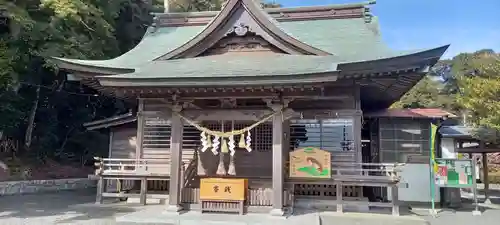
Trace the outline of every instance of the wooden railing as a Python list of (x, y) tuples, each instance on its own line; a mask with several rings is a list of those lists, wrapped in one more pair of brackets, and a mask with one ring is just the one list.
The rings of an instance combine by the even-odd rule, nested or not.
[(170, 175), (170, 161), (163, 159), (127, 159), (105, 158), (94, 158), (97, 162), (95, 163), (96, 169), (96, 175), (139, 175), (143, 176), (151, 175), (166, 176)]
[[(336, 163), (332, 163), (332, 173), (333, 177), (341, 175), (352, 175), (375, 176), (385, 176), (397, 178), (399, 173), (400, 173), (405, 164), (401, 163), (348, 163), (344, 163), (338, 162)], [(286, 161), (284, 173), (288, 175), (289, 169), (289, 161)]]
[(396, 178), (402, 170), (402, 167), (406, 164), (398, 163), (336, 163), (332, 165), (332, 175), (350, 175), (354, 174), (368, 176), (387, 176)]

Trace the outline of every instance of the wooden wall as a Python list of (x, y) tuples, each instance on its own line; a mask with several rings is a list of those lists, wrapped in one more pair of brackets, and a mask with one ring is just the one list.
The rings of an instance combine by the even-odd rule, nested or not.
[(136, 139), (137, 129), (134, 124), (129, 124), (131, 125), (121, 126), (117, 127), (110, 130), (110, 153), (109, 157), (112, 158), (131, 159), (135, 159), (136, 147)]

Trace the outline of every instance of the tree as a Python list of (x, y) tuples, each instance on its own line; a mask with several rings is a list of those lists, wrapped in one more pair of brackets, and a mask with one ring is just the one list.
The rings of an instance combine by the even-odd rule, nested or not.
[(101, 59), (115, 57), (133, 47), (140, 39), (151, 19), (149, 12), (150, 5), (141, 0), (96, 1), (84, 0), (44, 0), (40, 1), (22, 0), (12, 1), (0, 0), (0, 78), (0, 135), (0, 142), (15, 140), (24, 143), (24, 147), (2, 152), (11, 156), (41, 159), (52, 158), (79, 160), (84, 152), (93, 152), (99, 155), (99, 150), (106, 151), (106, 142), (100, 142), (100, 147), (86, 145), (104, 136), (98, 132), (86, 132), (80, 124), (94, 119), (109, 116), (127, 110), (125, 105), (121, 101), (103, 96), (96, 96), (96, 92), (81, 85), (65, 81), (66, 74), (59, 71), (50, 63), (49, 56), (55, 56), (86, 59)]
[[(163, 12), (163, 0), (123, 0), (105, 1), (83, 0), (18, 0), (14, 1), (0, 0), (0, 138), (1, 146), (15, 146), (8, 149), (0, 149), (0, 158), (13, 157), (42, 161), (48, 158), (66, 162), (81, 162), (83, 158), (90, 158), (95, 155), (107, 154), (106, 134), (95, 131), (87, 131), (81, 126), (85, 122), (111, 116), (128, 111), (133, 106), (116, 99), (100, 95), (95, 91), (80, 84), (66, 81), (66, 73), (59, 71), (48, 58), (53, 56), (84, 59), (107, 59), (115, 57), (133, 48), (140, 40), (152, 20), (151, 11)], [(219, 10), (223, 0), (170, 0), (174, 4), (173, 11), (196, 11)]]
[(472, 70), (464, 70), (458, 77), (458, 82), (460, 89), (460, 93), (458, 96), (458, 102), (463, 108), (469, 112), (469, 121), (475, 126), (480, 128), (477, 134), (481, 139), (493, 142), (500, 142), (500, 56), (491, 51), (482, 50), (470, 55), (461, 57), (467, 58), (467, 65), (471, 66)]
[(444, 85), (434, 76), (428, 76), (425, 77), (418, 83), (407, 93), (397, 102), (390, 107), (395, 108), (442, 108), (454, 111), (453, 109), (456, 108), (455, 103), (453, 96), (451, 96), (444, 92)]

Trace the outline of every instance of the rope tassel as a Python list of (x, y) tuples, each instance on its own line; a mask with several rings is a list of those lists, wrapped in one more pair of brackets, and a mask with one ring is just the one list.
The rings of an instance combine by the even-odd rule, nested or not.
[(221, 153), (228, 153), (229, 151), (226, 139), (224, 138), (222, 138)]
[(240, 136), (238, 147), (241, 148), (246, 148), (245, 139), (245, 135), (242, 133)]

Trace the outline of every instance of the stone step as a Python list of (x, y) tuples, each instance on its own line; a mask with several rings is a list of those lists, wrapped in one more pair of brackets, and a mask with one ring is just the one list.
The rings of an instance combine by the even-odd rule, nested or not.
[[(148, 198), (146, 200), (146, 204), (165, 204), (168, 199), (149, 198)], [(127, 204), (139, 204), (140, 202), (140, 198), (136, 197), (129, 197), (127, 200)]]

